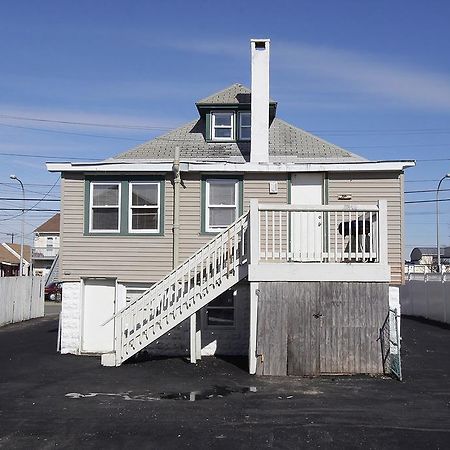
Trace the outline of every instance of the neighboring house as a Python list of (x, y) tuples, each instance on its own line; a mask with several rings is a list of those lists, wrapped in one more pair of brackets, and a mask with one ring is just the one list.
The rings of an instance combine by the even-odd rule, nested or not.
[(62, 197), (59, 279), (64, 283), (61, 322), (61, 353), (102, 354), (103, 365), (118, 365), (146, 347), (148, 354), (190, 355), (191, 362), (210, 354), (248, 355), (250, 373), (312, 375), (322, 373), (379, 373), (383, 370), (378, 336), (390, 306), (398, 302), (398, 286), (403, 283), (403, 170), (414, 165), (413, 161), (370, 161), (278, 119), (276, 102), (269, 99), (269, 40), (252, 40), (252, 90), (237, 83), (196, 103), (199, 117), (182, 127), (102, 162), (47, 163), (48, 170), (61, 173)]
[[(18, 276), (20, 268), (20, 254), (21, 248), (20, 244), (6, 243), (2, 243), (0, 246), (0, 277), (13, 276)], [(24, 244), (23, 251), (23, 266), (22, 275), (29, 275), (30, 270), (31, 250), (30, 246)]]
[[(437, 271), (437, 247), (416, 247), (411, 251), (410, 260), (407, 264), (406, 273), (429, 273)], [(450, 266), (450, 246), (444, 247), (440, 250), (441, 264), (445, 273), (446, 267)]]
[(32, 252), (33, 274), (39, 276), (47, 276), (58, 253), (60, 245), (60, 214), (58, 213), (34, 230), (34, 239)]

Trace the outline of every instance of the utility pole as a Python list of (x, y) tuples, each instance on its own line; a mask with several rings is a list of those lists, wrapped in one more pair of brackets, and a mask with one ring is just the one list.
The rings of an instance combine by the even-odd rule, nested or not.
[(14, 239), (15, 233), (13, 232), (11, 233), (4, 233), (8, 236), (11, 236), (11, 241), (12, 245), (14, 243)]
[(24, 226), (25, 204), (25, 195), (24, 186), (21, 180), (15, 175), (10, 175), (10, 178), (19, 182), (21, 186), (22, 192), (23, 204), (22, 211), (21, 232), (21, 240), (20, 257), (19, 276), (23, 276), (23, 258), (24, 236)]

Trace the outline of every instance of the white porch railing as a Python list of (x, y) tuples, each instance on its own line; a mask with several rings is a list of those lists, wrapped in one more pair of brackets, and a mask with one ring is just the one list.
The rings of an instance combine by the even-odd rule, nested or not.
[(387, 263), (387, 201), (381, 200), (375, 205), (299, 205), (277, 204), (260, 204), (255, 200), (251, 200), (251, 264), (274, 263), (367, 263)]

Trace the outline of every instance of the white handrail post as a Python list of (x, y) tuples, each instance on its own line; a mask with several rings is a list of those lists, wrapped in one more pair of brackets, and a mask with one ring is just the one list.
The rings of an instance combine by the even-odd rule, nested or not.
[(250, 243), (249, 247), (250, 251), (250, 255), (248, 255), (250, 264), (259, 264), (260, 238), (260, 229), (259, 208), (257, 199), (250, 199), (250, 215), (249, 219), (250, 225)]
[(387, 200), (378, 200), (378, 206), (379, 210), (378, 219), (379, 224), (378, 227), (378, 238), (379, 258), (379, 262), (383, 264), (388, 264), (388, 248), (387, 211)]

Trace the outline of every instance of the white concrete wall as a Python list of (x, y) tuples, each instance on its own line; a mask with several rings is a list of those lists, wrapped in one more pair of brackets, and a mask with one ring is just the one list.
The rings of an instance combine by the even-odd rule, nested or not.
[(417, 274), (411, 279), (406, 281), (405, 285), (400, 287), (400, 301), (402, 309), (402, 314), (425, 318), (446, 323), (450, 323), (450, 278), (448, 275), (428, 274), (421, 275)]
[(81, 338), (80, 334), (81, 326), (81, 282), (65, 282), (62, 287), (62, 306), (60, 318), (61, 336), (61, 342), (60, 349), (63, 354), (68, 353), (79, 354)]

